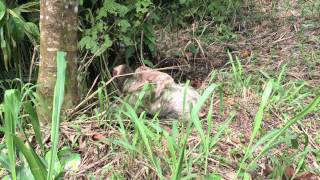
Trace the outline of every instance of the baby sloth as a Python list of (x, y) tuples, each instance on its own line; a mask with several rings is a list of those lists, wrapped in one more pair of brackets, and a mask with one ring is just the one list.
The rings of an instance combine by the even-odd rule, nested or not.
[[(133, 75), (125, 76), (120, 76), (125, 74), (132, 73), (129, 68), (125, 65), (119, 65), (113, 69), (113, 76), (119, 76), (115, 81), (119, 88), (121, 92), (125, 95), (129, 95), (128, 102), (130, 105), (134, 106), (138, 99), (140, 93), (143, 86), (147, 84), (154, 84), (155, 88), (146, 93), (143, 99), (145, 100), (142, 109), (143, 110), (152, 115), (159, 113), (159, 117), (165, 118), (180, 119), (184, 116), (186, 119), (190, 119), (190, 102), (193, 106), (199, 100), (200, 96), (196, 90), (189, 86), (186, 88), (184, 84), (176, 84), (171, 76), (167, 74), (150, 68), (145, 66), (138, 67)], [(185, 106), (183, 109), (184, 101), (184, 92), (186, 89), (185, 101)], [(203, 117), (204, 113), (202, 112), (198, 114)]]

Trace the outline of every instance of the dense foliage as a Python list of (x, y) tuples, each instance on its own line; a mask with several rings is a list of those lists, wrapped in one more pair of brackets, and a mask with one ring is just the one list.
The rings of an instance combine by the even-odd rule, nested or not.
[[(26, 3), (19, 3), (16, 1), (6, 0), (8, 1), (0, 1), (0, 27), (1, 49), (1, 59), (0, 63), (5, 66), (4, 67), (7, 72), (12, 67), (14, 67), (16, 71), (23, 71), (22, 67), (26, 69), (29, 68), (23, 66), (24, 61), (30, 60), (30, 44), (36, 46), (39, 42), (39, 31), (37, 23), (38, 18), (34, 16), (35, 14), (31, 13), (38, 11), (39, 6), (39, 2), (33, 1)], [(20, 76), (21, 79), (21, 73)]]
[(124, 54), (126, 60), (136, 55), (141, 49), (146, 47), (145, 51), (154, 52), (156, 43), (155, 30), (158, 28), (163, 28), (168, 26), (172, 28), (186, 27), (195, 22), (204, 20), (222, 24), (233, 18), (239, 11), (242, 0), (217, 0), (213, 1), (207, 0), (183, 0), (177, 1), (145, 0), (136, 0), (133, 2), (129, 0), (121, 1), (107, 0), (102, 2), (96, 1), (92, 1), (91, 3), (83, 4), (84, 9), (82, 13), (82, 26), (84, 35), (81, 38), (79, 45), (81, 49), (87, 49), (93, 54), (100, 55), (108, 50), (113, 45), (112, 51), (119, 51), (116, 45), (121, 45), (126, 47)]
[[(155, 0), (125, 0), (121, 1), (111, 0), (80, 0), (79, 27), (79, 46), (82, 57), (88, 51), (93, 55), (98, 56), (98, 60), (90, 64), (90, 68), (79, 68), (80, 72), (79, 80), (81, 84), (87, 79), (88, 71), (100, 72), (103, 79), (108, 78), (108, 69), (111, 65), (120, 61), (130, 62), (139, 60), (144, 64), (152, 65), (152, 59), (155, 55), (156, 36), (155, 31), (162, 28), (168, 27), (172, 29), (187, 27), (194, 22), (203, 21), (210, 21), (221, 25), (221, 31), (230, 31), (227, 25), (235, 16), (239, 11), (242, 0), (230, 0), (226, 1), (222, 0), (181, 0), (177, 1)], [(35, 82), (37, 71), (39, 36), (39, 30), (38, 26), (39, 18), (39, 0), (26, 1), (24, 0), (5, 0), (0, 2), (0, 33), (1, 43), (0, 66), (0, 85), (4, 88), (8, 88), (12, 85), (4, 80), (9, 79), (18, 78), (25, 82), (30, 81)]]

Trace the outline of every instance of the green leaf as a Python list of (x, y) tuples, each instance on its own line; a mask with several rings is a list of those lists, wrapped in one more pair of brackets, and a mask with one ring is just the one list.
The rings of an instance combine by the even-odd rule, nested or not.
[(144, 14), (148, 12), (149, 11), (149, 7), (152, 3), (151, 0), (139, 0), (141, 1), (137, 1), (135, 4), (136, 8), (136, 12), (139, 13)]
[(92, 38), (89, 36), (86, 36), (82, 37), (78, 44), (79, 48), (82, 49), (87, 48), (85, 49), (90, 49), (90, 46), (89, 48), (88, 43), (92, 41)]
[[(199, 133), (202, 143), (205, 143), (205, 135), (204, 130), (201, 123), (199, 119), (198, 113), (199, 113), (201, 108), (205, 102), (211, 95), (213, 92), (218, 86), (216, 84), (212, 84), (207, 88), (206, 89), (203, 94), (198, 101), (194, 106), (191, 111), (191, 118), (190, 118), (193, 122), (195, 126), (195, 127)], [(186, 105), (188, 105), (187, 103)]]
[[(152, 147), (149, 141), (148, 136), (149, 135), (148, 132), (152, 132), (145, 126), (143, 117), (145, 113), (144, 112), (138, 117), (134, 109), (129, 104), (125, 103), (124, 104), (128, 111), (123, 113), (126, 115), (132, 120), (133, 120), (137, 128), (142, 139), (142, 141), (146, 148), (148, 157), (152, 160), (151, 161), (155, 167), (159, 177), (161, 178), (159, 179), (163, 179), (163, 177), (161, 167), (158, 160), (155, 155), (154, 155), (151, 147)], [(146, 87), (145, 85), (144, 87)]]
[[(63, 171), (62, 166), (58, 158), (54, 161), (53, 170), (54, 170), (53, 172), (53, 176), (55, 177), (59, 175), (62, 171), (62, 169)], [(46, 153), (45, 158), (45, 159), (47, 162), (48, 163), (50, 162), (50, 158), (52, 155), (51, 150), (50, 150)]]
[(154, 67), (154, 64), (149, 60), (148, 59), (144, 59), (143, 62), (144, 64), (150, 67)]
[(112, 46), (112, 42), (113, 43), (108, 34), (106, 35), (104, 35), (104, 40), (103, 47), (106, 49)]
[(80, 154), (76, 153), (73, 153), (69, 147), (63, 147), (62, 150), (59, 151), (58, 155), (63, 168), (66, 171), (71, 171), (75, 172), (79, 170), (79, 166), (81, 162), (81, 158)]
[(51, 150), (51, 155), (49, 159), (48, 175), (47, 179), (51, 180), (53, 179), (54, 171), (54, 166), (57, 159), (57, 153), (59, 137), (59, 136), (60, 115), (61, 111), (64, 97), (65, 79), (67, 63), (65, 57), (66, 59), (66, 53), (64, 52), (58, 51), (57, 54), (57, 76), (56, 83), (54, 91), (53, 106), (52, 115), (51, 136), (51, 144), (52, 142)]
[(316, 110), (317, 107), (320, 103), (320, 95), (318, 95), (313, 101), (300, 112), (284, 125), (284, 127), (283, 127), (277, 131), (273, 135), (268, 142), (265, 142), (263, 147), (260, 153), (257, 155), (255, 157), (247, 167), (248, 168), (260, 159), (262, 155), (269, 151), (268, 150), (272, 148), (272, 144), (282, 135), (294, 124), (296, 123), (303, 118), (308, 114), (313, 111)]
[(5, 39), (4, 31), (3, 27), (0, 27), (0, 36), (1, 48), (3, 55), (4, 62), (5, 68), (8, 72), (9, 66), (9, 61), (11, 57), (10, 58), (11, 54), (10, 49)]
[(17, 168), (17, 179), (25, 179), (25, 177), (28, 177), (28, 180), (33, 180), (35, 179), (29, 166), (28, 163), (23, 163), (25, 164), (21, 164), (23, 165)]
[(20, 108), (21, 103), (20, 100), (20, 95), (18, 91), (13, 89), (5, 91), (4, 100), (4, 114), (5, 120), (4, 124), (5, 130), (5, 140), (8, 151), (9, 160), (11, 168), (10, 168), (12, 179), (15, 180), (16, 178), (16, 148), (14, 138), (15, 133), (16, 135), (16, 125), (18, 121), (18, 116)]
[[(134, 44), (131, 38), (127, 36), (121, 36), (118, 38), (122, 41), (121, 42), (125, 43), (123, 44), (127, 46), (132, 46)], [(133, 52), (135, 52), (135, 50), (136, 49), (132, 48), (129, 47), (125, 49), (126, 53), (128, 49), (130, 49), (129, 51), (131, 51), (131, 49), (133, 49), (134, 51)], [(132, 55), (133, 53), (130, 54)]]
[(36, 153), (30, 148), (30, 149), (26, 147), (26, 146), (20, 139), (15, 136), (13, 138), (18, 149), (22, 152), (28, 163), (30, 168), (33, 175), (36, 180), (42, 180), (46, 179), (47, 170), (46, 170), (45, 166), (40, 159)]
[(1, 166), (10, 171), (10, 167), (11, 168), (9, 161), (10, 163), (8, 156), (4, 154), (6, 153), (2, 152), (0, 154), (0, 162)]
[(32, 35), (33, 38), (37, 41), (39, 41), (40, 34), (39, 29), (37, 25), (31, 22), (26, 22), (25, 24), (24, 22), (24, 27), (26, 32), (27, 32), (31, 35)]
[(29, 115), (32, 126), (35, 133), (35, 137), (37, 142), (40, 146), (43, 152), (44, 152), (44, 146), (42, 142), (42, 138), (40, 128), (40, 124), (36, 113), (35, 108), (33, 108), (31, 103), (32, 102), (28, 101), (24, 103), (24, 109)]
[(0, 22), (3, 20), (6, 14), (6, 7), (3, 1), (0, 1)]
[(261, 126), (264, 111), (268, 103), (271, 93), (273, 89), (274, 82), (272, 78), (267, 84), (266, 88), (263, 93), (261, 102), (257, 113), (256, 113), (254, 125), (253, 131), (251, 136), (249, 144), (247, 148), (244, 156), (241, 162), (240, 167), (238, 173), (239, 174), (242, 167), (243, 167), (244, 163), (251, 154), (252, 150), (252, 146), (253, 142), (256, 137), (259, 130)]
[(108, 0), (104, 1), (104, 4), (102, 8), (98, 10), (98, 14), (97, 19), (100, 19), (107, 16), (108, 14), (109, 13), (120, 17), (124, 17), (128, 12), (129, 10), (127, 6), (123, 5), (122, 5), (118, 3), (113, 0)]
[(112, 46), (112, 42), (113, 43), (108, 34), (103, 36), (104, 40), (104, 41), (100, 48), (94, 51), (94, 54), (95, 52), (97, 56), (98, 56), (105, 52), (108, 48)]
[(186, 0), (179, 0), (180, 5), (181, 4), (185, 4)]
[(221, 180), (222, 178), (219, 174), (211, 173), (213, 174), (209, 174), (206, 178), (207, 179), (217, 180)]
[(131, 26), (129, 22), (127, 21), (129, 20), (120, 20), (118, 24), (119, 28), (120, 26), (120, 31), (123, 32), (127, 32), (128, 30)]
[(8, 26), (11, 37), (12, 36), (14, 40), (19, 41), (23, 40), (25, 34), (24, 23), (22, 20), (16, 17), (10, 17), (9, 21), (8, 22)]

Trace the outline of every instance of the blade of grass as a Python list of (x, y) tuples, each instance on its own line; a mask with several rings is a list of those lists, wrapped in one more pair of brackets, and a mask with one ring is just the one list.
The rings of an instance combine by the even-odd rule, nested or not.
[(279, 74), (276, 82), (279, 86), (281, 83), (282, 79), (285, 75), (286, 68), (287, 64), (286, 64), (282, 66), (280, 74)]
[(178, 147), (175, 141), (177, 139), (175, 138), (166, 131), (165, 129), (161, 128), (159, 124), (150, 123), (150, 127), (151, 127), (155, 130), (162, 133), (162, 134), (165, 138), (167, 142), (167, 147), (170, 153), (171, 159), (173, 163), (176, 163), (177, 161), (176, 153), (176, 149), (178, 149)]
[(232, 68), (233, 74), (235, 79), (238, 80), (239, 78), (237, 69), (232, 56), (230, 52), (228, 50), (228, 54), (227, 52)]
[(177, 180), (181, 179), (182, 165), (184, 160), (185, 152), (187, 141), (187, 140), (189, 136), (187, 135), (184, 140), (183, 146), (182, 146), (180, 150), (178, 162), (177, 160), (176, 164), (175, 168), (176, 167), (173, 173), (173, 177), (172, 180)]
[(143, 123), (144, 119), (140, 118), (143, 117), (145, 112), (141, 113), (140, 117), (139, 119), (135, 111), (129, 104), (125, 103), (125, 105), (127, 109), (127, 113), (123, 113), (125, 114), (132, 120), (133, 120), (136, 125), (141, 136), (143, 142), (147, 150), (148, 155), (151, 160), (151, 161), (155, 167), (157, 172), (160, 179), (163, 179), (162, 171), (160, 165), (158, 161), (153, 154), (151, 146), (149, 142), (147, 133), (145, 133), (150, 131), (145, 125), (145, 124)]
[(207, 116), (207, 125), (208, 127), (206, 136), (206, 140), (204, 149), (205, 153), (205, 173), (203, 174), (207, 174), (208, 162), (209, 151), (210, 141), (210, 137), (213, 126), (212, 118), (213, 110), (213, 101), (214, 99), (212, 95), (210, 102), (209, 110)]
[(202, 106), (209, 97), (210, 97), (217, 86), (216, 84), (212, 84), (207, 88), (206, 89), (203, 94), (200, 98), (199, 100), (194, 106), (191, 111), (191, 116), (190, 120), (194, 122), (193, 123), (197, 131), (199, 132), (202, 143), (205, 143), (205, 134), (200, 120), (198, 114), (199, 113)]
[(244, 156), (240, 164), (240, 167), (237, 173), (239, 176), (239, 174), (243, 167), (244, 163), (250, 154), (248, 153), (252, 151), (251, 150), (253, 141), (257, 135), (258, 132), (261, 126), (263, 115), (265, 108), (266, 107), (270, 96), (273, 88), (273, 84), (274, 84), (273, 80), (271, 78), (267, 84), (262, 96), (262, 100), (257, 113), (256, 112), (254, 127), (249, 143)]
[(229, 126), (233, 119), (234, 119), (235, 115), (233, 112), (225, 123), (223, 123), (220, 127), (219, 125), (218, 132), (209, 140), (211, 141), (207, 143), (209, 143), (209, 149), (210, 149), (214, 146), (215, 146), (222, 134)]
[(188, 138), (192, 130), (192, 126), (195, 125), (196, 128), (200, 135), (202, 142), (202, 143), (206, 143), (205, 138), (205, 134), (202, 128), (202, 125), (199, 118), (198, 113), (199, 113), (202, 106), (205, 102), (210, 96), (213, 92), (217, 86), (216, 84), (212, 84), (207, 88), (206, 89), (203, 94), (198, 101), (194, 106), (191, 111), (191, 117), (189, 123), (189, 125), (187, 129), (187, 133), (185, 135), (181, 149), (180, 148), (179, 158), (175, 166), (176, 167), (174, 172), (173, 173), (173, 178), (171, 179), (176, 180), (181, 179), (182, 168), (183, 160), (184, 162), (185, 151), (187, 143)]
[[(185, 112), (186, 100), (186, 96), (188, 88), (190, 81), (188, 80), (185, 85), (184, 89), (183, 100), (183, 105), (182, 103), (183, 107), (182, 112), (183, 117), (182, 118), (182, 122), (184, 122), (185, 122), (186, 118)], [(182, 129), (184, 129), (184, 123), (182, 125)], [(188, 104), (187, 105), (188, 107)]]
[(57, 54), (57, 76), (56, 83), (54, 91), (53, 106), (52, 115), (51, 136), (51, 141), (52, 145), (51, 148), (51, 155), (49, 159), (48, 173), (47, 180), (52, 180), (54, 175), (54, 163), (57, 159), (57, 153), (59, 137), (59, 133), (60, 115), (64, 97), (65, 78), (66, 72), (66, 68), (67, 64), (65, 58), (67, 53), (58, 51)]
[(44, 151), (44, 144), (42, 142), (42, 138), (40, 128), (40, 124), (35, 110), (32, 106), (31, 102), (29, 101), (28, 101), (24, 103), (24, 109), (29, 115), (32, 126), (35, 133), (35, 137), (38, 144), (39, 144), (42, 151), (43, 153)]
[(179, 158), (177, 162), (175, 164), (175, 168), (173, 174), (172, 180), (177, 180), (181, 179), (182, 167), (184, 161), (185, 151), (188, 141), (188, 137), (189, 137), (193, 128), (193, 121), (189, 121), (189, 123), (186, 132), (182, 141), (182, 145), (180, 149)]
[(18, 91), (13, 89), (5, 91), (4, 102), (4, 116), (5, 120), (4, 124), (5, 130), (5, 140), (8, 151), (8, 154), (11, 168), (10, 168), (12, 180), (16, 180), (16, 148), (13, 136), (16, 134), (16, 128), (18, 120), (18, 116), (20, 108), (21, 103), (20, 99), (20, 95)]
[(39, 158), (37, 154), (34, 152), (32, 148), (27, 148), (25, 144), (20, 139), (15, 136), (14, 135), (14, 140), (17, 147), (23, 154), (27, 161), (31, 171), (33, 175), (36, 180), (42, 180), (46, 179), (47, 171), (44, 164), (42, 162)]
[(284, 132), (294, 124), (296, 123), (312, 111), (316, 109), (316, 108), (320, 102), (320, 95), (319, 95), (306, 107), (299, 113), (295, 116), (289, 121), (285, 124), (283, 128), (282, 128), (266, 143), (265, 144), (261, 151), (250, 163), (247, 167), (248, 168), (253, 164), (259, 159), (262, 158), (260, 157), (270, 150), (273, 146), (271, 146)]

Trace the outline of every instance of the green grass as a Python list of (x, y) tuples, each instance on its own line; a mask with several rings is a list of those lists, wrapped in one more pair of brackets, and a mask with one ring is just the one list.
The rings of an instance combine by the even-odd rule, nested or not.
[[(233, 61), (231, 58), (231, 72), (223, 70), (213, 73), (212, 83), (205, 89), (200, 101), (193, 108), (190, 121), (174, 121), (170, 123), (170, 133), (161, 125), (161, 120), (156, 117), (150, 119), (143, 112), (139, 117), (135, 112), (134, 108), (122, 101), (123, 105), (115, 111), (117, 119), (112, 126), (120, 132), (121, 137), (106, 138), (106, 142), (112, 142), (112, 149), (118, 149), (114, 153), (125, 158), (124, 164), (117, 167), (109, 167), (105, 171), (109, 173), (117, 169), (116, 174), (124, 176), (119, 169), (126, 168), (130, 171), (129, 164), (135, 161), (135, 159), (140, 159), (154, 170), (145, 177), (150, 179), (155, 175), (161, 179), (165, 178), (174, 179), (191, 179), (197, 177), (206, 178), (211, 177), (222, 178), (221, 174), (212, 170), (212, 159), (228, 167), (234, 165), (233, 172), (238, 170), (237, 177), (248, 178), (251, 172), (257, 170), (259, 162), (263, 157), (271, 158), (272, 165), (283, 170), (275, 171), (269, 176), (274, 178), (283, 176), (284, 168), (293, 164), (297, 165), (296, 174), (305, 170), (306, 157), (316, 151), (296, 133), (292, 133), (290, 128), (294, 125), (298, 125), (308, 115), (313, 115), (319, 107), (319, 100), (320, 96), (310, 92), (304, 83), (285, 80), (287, 67), (284, 65), (278, 75), (272, 77), (264, 73), (253, 74), (255, 81), (247, 80), (242, 70), (242, 66), (239, 60)], [(235, 131), (230, 125), (237, 119), (234, 107), (229, 107), (223, 101), (225, 94), (218, 91), (225, 91), (235, 98), (241, 98), (242, 93), (238, 93), (250, 88), (259, 97), (256, 102), (258, 109), (255, 116), (252, 120), (252, 129), (250, 140), (239, 146), (235, 153), (243, 153), (241, 157), (235, 162), (216, 151), (228, 138), (230, 132)], [(290, 113), (291, 118), (278, 119), (284, 124), (267, 130), (263, 125), (272, 115), (272, 110), (280, 113), (279, 117), (287, 117)], [(205, 101), (210, 102), (207, 118), (199, 119), (196, 114)], [(213, 113), (223, 114), (227, 113), (228, 118), (223, 122), (214, 121)], [(215, 75), (222, 76), (229, 79), (225, 83), (215, 84)], [(284, 145), (284, 154), (271, 155), (277, 148)], [(301, 150), (293, 145), (294, 141), (309, 147)], [(189, 139), (197, 139), (197, 146), (190, 147)], [(219, 100), (219, 109), (214, 109), (213, 102)], [(293, 155), (288, 155), (291, 150), (298, 152)], [(108, 121), (107, 117), (99, 117), (100, 120)], [(301, 99), (309, 99), (307, 103), (302, 103)], [(143, 91), (139, 100), (143, 100)], [(288, 113), (287, 109), (292, 109)], [(298, 107), (295, 103), (299, 103)]]
[[(113, 178), (127, 178), (136, 172), (135, 167), (144, 164), (144, 178), (175, 179), (211, 178), (218, 179), (223, 177), (222, 167), (226, 168), (236, 177), (245, 179), (249, 177), (251, 172), (259, 170), (259, 164), (262, 158), (269, 158), (272, 166), (276, 169), (267, 177), (272, 178), (282, 177), (286, 166), (296, 165), (295, 176), (304, 171), (319, 172), (307, 163), (307, 159), (318, 154), (317, 148), (310, 145), (309, 138), (316, 138), (309, 134), (292, 131), (294, 126), (304, 127), (303, 121), (313, 116), (318, 117), (320, 96), (305, 82), (297, 81), (287, 81), (286, 75), (289, 65), (283, 65), (280, 72), (271, 76), (266, 72), (257, 71), (251, 74), (253, 78), (249, 80), (239, 59), (229, 55), (231, 68), (213, 72), (208, 86), (203, 92), (199, 102), (192, 108), (190, 121), (173, 120), (165, 124), (157, 117), (148, 117), (145, 112), (138, 114), (137, 109), (142, 103), (148, 87), (139, 95), (139, 100), (133, 108), (120, 98), (121, 103), (115, 106), (110, 103), (108, 93), (98, 87), (98, 106), (93, 116), (80, 116), (71, 123), (69, 127), (81, 130), (82, 124), (92, 118), (106, 133), (110, 130), (118, 132), (119, 135), (111, 136), (100, 141), (109, 144), (109, 150), (105, 156), (118, 157), (121, 163), (116, 165), (106, 164), (101, 167), (101, 171)], [(5, 134), (6, 145), (7, 154), (0, 156), (0, 162), (11, 175), (12, 179), (22, 176), (17, 170), (17, 163), (22, 161), (21, 157), (16, 155), (17, 151), (22, 153), (26, 160), (27, 166), (35, 179), (51, 179), (59, 174), (56, 165), (61, 165), (57, 159), (59, 132), (59, 121), (63, 91), (64, 71), (58, 71), (58, 78), (55, 97), (55, 106), (53, 118), (51, 140), (52, 144), (51, 149), (46, 149), (42, 141), (39, 122), (32, 104), (37, 102), (37, 96), (34, 92), (34, 86), (27, 84), (19, 90), (7, 90), (5, 96), (5, 100), (0, 109), (4, 114), (3, 118), (5, 126), (0, 128)], [(221, 146), (226, 146), (235, 135), (241, 131), (233, 125), (241, 119), (240, 113), (245, 108), (241, 102), (242, 94), (248, 90), (255, 95), (251, 102), (256, 107), (255, 116), (250, 119), (252, 126), (249, 140), (227, 147), (224, 152), (220, 150)], [(18, 131), (23, 133), (24, 137), (28, 137), (28, 132), (24, 131), (25, 123), (21, 121), (26, 116), (33, 129), (40, 153), (36, 154), (34, 145), (29, 142), (27, 147), (16, 135)], [(207, 116), (200, 120), (197, 114), (205, 104), (208, 110)], [(78, 132), (76, 138), (69, 146), (76, 149), (79, 145), (78, 141), (82, 134)], [(263, 125), (276, 118), (278, 125), (268, 129)], [(230, 105), (227, 98), (232, 97), (237, 103)], [(283, 148), (281, 153), (275, 153), (279, 147)], [(220, 78), (224, 78), (224, 81), (216, 81)], [(58, 58), (62, 58), (63, 54), (59, 54)], [(116, 107), (109, 111), (110, 107)], [(43, 163), (46, 159), (48, 164)], [(304, 148), (299, 148), (302, 144)], [(47, 154), (45, 159), (43, 154)]]
[[(57, 79), (55, 88), (53, 112), (52, 112), (51, 135), (51, 141), (52, 145), (48, 153), (44, 147), (40, 130), (40, 126), (35, 109), (34, 109), (33, 104), (38, 104), (37, 96), (34, 92), (35, 87), (29, 84), (23, 85), (21, 89), (11, 89), (5, 91), (4, 99), (4, 103), (1, 104), (0, 113), (4, 121), (1, 130), (5, 134), (6, 150), (8, 152), (0, 155), (0, 162), (6, 169), (9, 172), (12, 179), (20, 179), (27, 176), (31, 179), (41, 180), (46, 179), (50, 180), (57, 176), (62, 172), (57, 171), (57, 164), (61, 165), (57, 156), (58, 150), (60, 115), (64, 94), (64, 88), (66, 69), (65, 53), (61, 52), (57, 52), (57, 67), (59, 67), (57, 73)], [(27, 117), (32, 127), (35, 134), (35, 138), (42, 152), (39, 156), (35, 151), (35, 147), (28, 139), (27, 129), (24, 124), (25, 117)], [(47, 160), (48, 164), (45, 163), (42, 155), (46, 153), (49, 158)], [(19, 134), (23, 135), (24, 141), (20, 138)], [(26, 175), (29, 171), (30, 175)], [(8, 159), (9, 163), (5, 161)], [(0, 148), (3, 150), (4, 147)], [(30, 176), (32, 173), (33, 177)]]
[(51, 141), (52, 145), (51, 145), (49, 162), (48, 167), (48, 173), (47, 180), (55, 179), (54, 178), (55, 175), (56, 177), (58, 172), (54, 172), (54, 168), (55, 164), (58, 159), (57, 155), (58, 149), (59, 133), (60, 117), (64, 96), (64, 92), (66, 73), (66, 68), (67, 64), (66, 59), (66, 53), (64, 52), (59, 52), (58, 50), (57, 55), (57, 76), (56, 83), (54, 91), (53, 106), (52, 114), (51, 131)]

